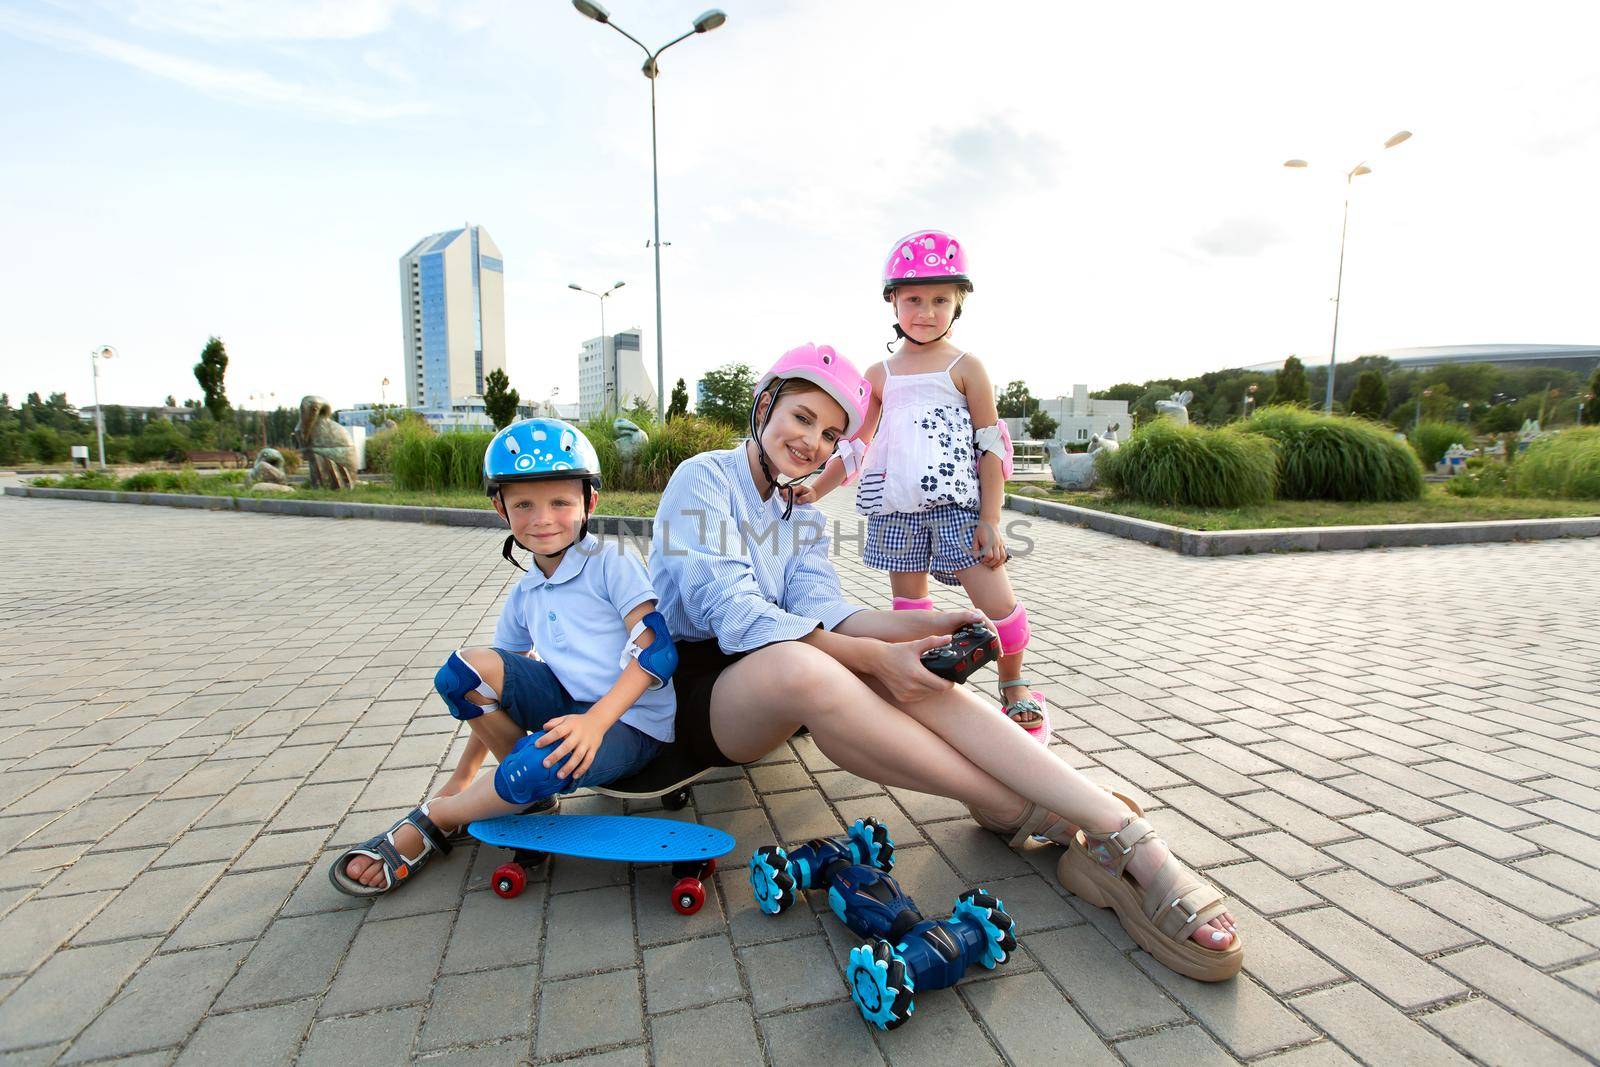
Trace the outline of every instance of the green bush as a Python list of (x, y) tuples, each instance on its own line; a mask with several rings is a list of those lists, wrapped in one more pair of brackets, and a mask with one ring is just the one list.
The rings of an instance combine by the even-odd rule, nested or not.
[(436, 434), (425, 428), (417, 429), (406, 423), (394, 431), (397, 435), (391, 447), (388, 461), (395, 488), (413, 491), (445, 492), (450, 491), (475, 491), (481, 489), (483, 455), (494, 434), (486, 432), (455, 432)]
[(1464, 497), (1508, 497), (1518, 495), (1515, 483), (1514, 468), (1504, 463), (1487, 463), (1467, 474), (1453, 477), (1445, 484), (1445, 491), (1453, 496)]
[(160, 472), (143, 471), (133, 474), (123, 479), (120, 487), (124, 490), (132, 492), (147, 492), (158, 491), (161, 483)]
[(1206, 429), (1195, 426), (1180, 427), (1166, 419), (1158, 419), (1135, 431), (1129, 441), (1117, 450), (1097, 452), (1096, 467), (1103, 482), (1118, 495), (1158, 505), (1232, 508), (1264, 503), (1273, 497), (1277, 479), (1277, 462), (1272, 442), (1262, 435), (1229, 429)]
[(1473, 431), (1465, 423), (1429, 421), (1424, 421), (1414, 427), (1408, 436), (1409, 442), (1429, 472), (1441, 461), (1446, 451), (1455, 443), (1471, 448), (1473, 441)]
[(642, 490), (662, 490), (680, 463), (700, 453), (732, 447), (739, 438), (739, 432), (725, 424), (686, 414), (667, 423), (654, 425), (647, 430), (650, 438), (638, 467), (642, 469), (644, 484), (633, 487)]
[(1278, 495), (1283, 499), (1365, 502), (1419, 500), (1424, 487), (1423, 473), (1414, 452), (1381, 425), (1359, 418), (1323, 415), (1293, 406), (1273, 406), (1258, 410), (1242, 428), (1268, 437), (1278, 446)]
[(1522, 494), (1533, 496), (1575, 499), (1600, 499), (1600, 427), (1585, 427), (1565, 430), (1546, 438), (1534, 441), (1516, 463), (1516, 486)]
[(391, 466), (393, 448), (397, 440), (405, 431), (398, 426), (391, 429), (381, 430), (368, 437), (365, 446), (365, 459), (368, 470), (383, 473), (392, 473)]

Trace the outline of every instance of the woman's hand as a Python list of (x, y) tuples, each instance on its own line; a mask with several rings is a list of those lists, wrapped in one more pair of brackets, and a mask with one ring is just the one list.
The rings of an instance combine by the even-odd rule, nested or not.
[(972, 555), (990, 569), (994, 569), (1003, 565), (1008, 557), (998, 523), (992, 523), (981, 519), (973, 531)]
[(544, 735), (535, 742), (537, 747), (558, 746), (543, 760), (543, 766), (549, 768), (565, 760), (557, 774), (559, 778), (576, 780), (585, 773), (595, 758), (609, 725), (599, 719), (580, 713), (553, 718), (546, 722)]
[(881, 643), (873, 674), (888, 690), (895, 703), (910, 703), (950, 689), (954, 683), (930, 673), (921, 662), (920, 657), (923, 652), (949, 644), (951, 636), (945, 633), (911, 641), (894, 643)]
[(938, 634), (952, 634), (964, 626), (973, 623), (991, 625), (984, 613), (976, 609), (965, 609), (953, 611), (934, 613), (934, 632)]

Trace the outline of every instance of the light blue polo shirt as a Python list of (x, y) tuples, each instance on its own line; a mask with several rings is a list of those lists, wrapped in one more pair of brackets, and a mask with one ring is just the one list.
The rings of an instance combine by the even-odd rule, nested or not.
[[(568, 550), (549, 579), (534, 567), (512, 588), (503, 607), (494, 635), (494, 646), (514, 653), (535, 650), (574, 700), (592, 704), (607, 693), (622, 674), (621, 658), (627, 639), (626, 615), (644, 602), (656, 599), (644, 562), (615, 543), (603, 542), (591, 534)], [(646, 691), (620, 720), (664, 743), (674, 739), (675, 691), (670, 680), (660, 688)]]

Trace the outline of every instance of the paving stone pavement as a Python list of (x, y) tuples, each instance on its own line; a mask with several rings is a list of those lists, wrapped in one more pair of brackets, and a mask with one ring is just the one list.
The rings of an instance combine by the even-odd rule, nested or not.
[[(1591, 1061), (1600, 1053), (1600, 548), (1595, 540), (1197, 560), (1049, 522), (1022, 520), (1010, 543), (1035, 545), (1011, 570), (1035, 621), (1030, 667), (1047, 678), (1060, 757), (1145, 804), (1178, 851), (1230, 892), (1247, 941), (1246, 972), (1229, 985), (1205, 986), (1171, 975), (1134, 947), (1109, 914), (1080, 904), (1054, 882), (1054, 847), (1013, 854), (942, 798), (880, 788), (839, 770), (806, 739), (698, 786), (690, 813), (740, 841), (700, 915), (672, 913), (663, 870), (560, 860), (517, 901), (499, 901), (486, 886), (500, 850), (461, 847), (400, 892), (371, 903), (335, 894), (324, 876), (331, 855), (401, 815), (452, 767), (465, 737), (431, 694), (431, 674), (450, 649), (488, 639), (510, 572), (493, 531), (0, 498), (0, 1052), (7, 1062), (490, 1063), (1015, 1063)], [(852, 942), (818, 899), (775, 920), (754, 909), (739, 860), (762, 843), (839, 829), (866, 813), (887, 820), (901, 843), (901, 877), (931, 912), (979, 881), (994, 887), (1018, 919), (1021, 948), (1009, 964), (921, 998), (912, 1024), (888, 1035), (865, 1028), (848, 1002), (840, 965)], [(848, 590), (879, 606), (887, 590), (850, 541), (839, 546)], [(613, 801), (579, 796), (568, 811), (621, 811)]]

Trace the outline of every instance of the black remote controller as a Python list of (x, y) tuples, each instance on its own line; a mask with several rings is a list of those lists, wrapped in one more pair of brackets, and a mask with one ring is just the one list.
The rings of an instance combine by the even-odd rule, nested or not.
[(967, 623), (953, 635), (951, 643), (925, 652), (920, 657), (924, 667), (932, 673), (959, 685), (964, 683), (971, 675), (998, 658), (1000, 652), (998, 638), (994, 631), (980, 623)]

